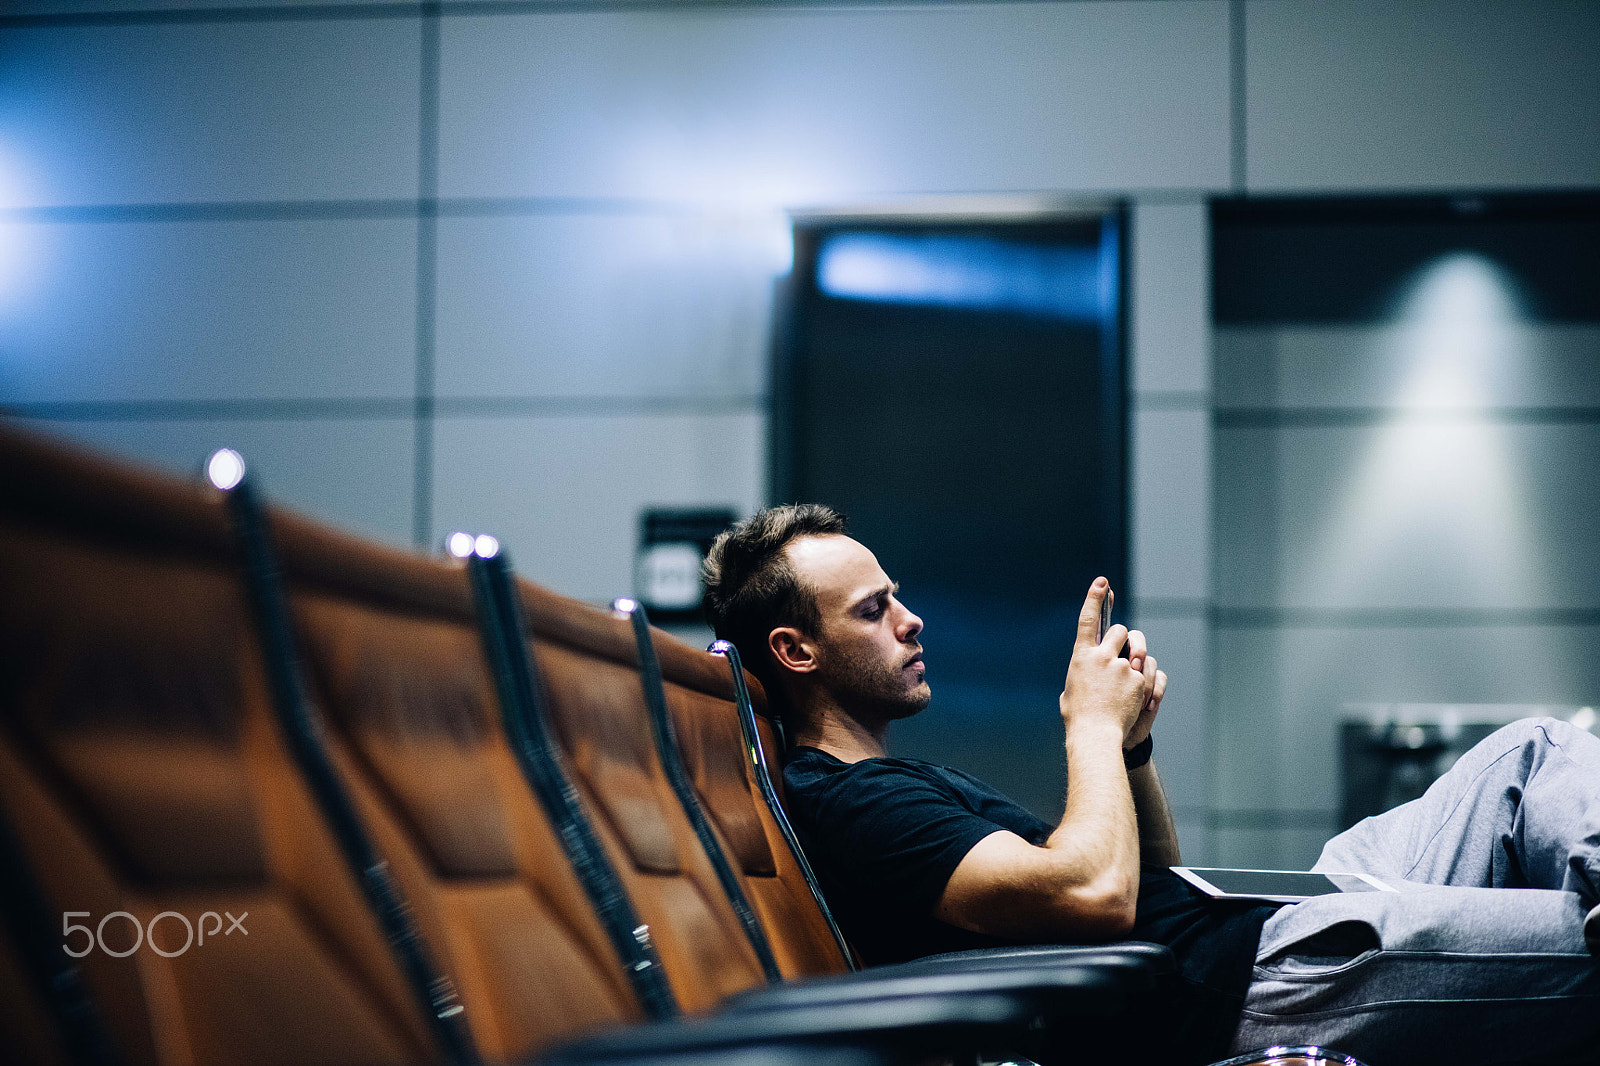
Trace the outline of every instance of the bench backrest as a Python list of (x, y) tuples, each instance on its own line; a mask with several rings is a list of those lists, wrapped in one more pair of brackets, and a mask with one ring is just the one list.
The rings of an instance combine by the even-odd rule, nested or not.
[(328, 725), (327, 748), (378, 847), (390, 862), (423, 935), (455, 982), (476, 1047), (488, 1061), (520, 1061), (554, 1043), (606, 1026), (643, 1019), (639, 1005), (551, 820), (532, 792), (509, 745), (465, 566), (387, 550), (280, 514), (274, 532), (313, 701)]
[[(655, 751), (630, 623), (522, 580), (517, 585), (530, 653), (536, 666), (543, 704), (566, 766), (632, 902), (649, 931), (680, 1005), (691, 1013), (707, 1011), (730, 996), (764, 983), (764, 974), (709, 861), (672, 790)], [(675, 680), (701, 692), (716, 693), (723, 680), (710, 656), (699, 662), (689, 650), (680, 646), (668, 654), (684, 665)]]
[[(755, 911), (785, 979), (847, 972), (849, 965), (807, 881), (799, 860), (763, 799), (739, 721), (731, 678), (725, 661), (709, 655), (728, 687), (714, 695), (676, 680), (686, 671), (685, 656), (671, 645), (658, 642), (668, 700), (682, 756), (706, 812), (724, 840), (724, 850), (742, 880), (744, 891)], [(759, 729), (771, 729), (765, 715), (765, 695), (753, 678), (745, 674)]]

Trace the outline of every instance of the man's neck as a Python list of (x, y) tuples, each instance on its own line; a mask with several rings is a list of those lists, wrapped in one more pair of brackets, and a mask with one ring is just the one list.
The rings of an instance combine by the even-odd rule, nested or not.
[(790, 740), (791, 745), (817, 748), (847, 763), (853, 763), (886, 755), (885, 740), (888, 722), (873, 726), (863, 723), (828, 699), (816, 699), (801, 707), (795, 718), (799, 723)]

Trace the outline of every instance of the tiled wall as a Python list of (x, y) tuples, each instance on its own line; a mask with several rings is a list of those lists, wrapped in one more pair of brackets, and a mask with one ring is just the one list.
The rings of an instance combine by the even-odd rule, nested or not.
[(1133, 217), (1131, 346), (1133, 362), (1130, 432), (1132, 461), (1130, 557), (1138, 625), (1145, 630), (1158, 663), (1168, 673), (1170, 689), (1161, 710), (1159, 767), (1166, 783), (1185, 858), (1196, 863), (1207, 853), (1210, 648), (1211, 455), (1210, 244), (1206, 205), (1198, 199), (1140, 204)]
[[(1336, 824), (1340, 787), (1336, 732), (1340, 718), (1365, 714), (1362, 704), (1514, 704), (1582, 707), (1600, 698), (1600, 588), (1594, 579), (1600, 520), (1600, 324), (1471, 323), (1447, 320), (1378, 326), (1285, 325), (1229, 326), (1216, 333), (1216, 588), (1213, 820), (1219, 861), (1308, 865)], [(1260, 766), (1294, 767), (1294, 773), (1257, 774)]]
[(784, 208), (850, 205), (916, 195), (1125, 196), (1133, 200), (1134, 580), (1128, 597), (1177, 679), (1164, 714), (1162, 756), (1187, 843), (1206, 849), (1220, 745), (1207, 694), (1235, 684), (1211, 673), (1211, 376), (1205, 198), (1218, 192), (1592, 185), (1600, 171), (1599, 7), (1584, 2), (1527, 4), (1184, 0), (1047, 3), (865, 4), (304, 4), (107, 0), (11, 0), (0, 30), (0, 402), (63, 434), (184, 471), (219, 443), (241, 448), (277, 498), (393, 543), (426, 545), (456, 526), (499, 532), (524, 572), (562, 591), (598, 602), (627, 589), (637, 510), (649, 504), (725, 504), (745, 511), (765, 500), (766, 363), (774, 279), (787, 263)]

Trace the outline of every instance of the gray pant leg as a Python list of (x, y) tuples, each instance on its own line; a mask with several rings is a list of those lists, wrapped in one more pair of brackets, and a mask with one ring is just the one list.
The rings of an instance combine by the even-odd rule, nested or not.
[(1513, 1062), (1600, 1063), (1600, 967), (1584, 946), (1580, 927), (1585, 911), (1576, 894), (1553, 890), (1421, 887), (1408, 893), (1360, 893), (1320, 897), (1279, 911), (1267, 922), (1232, 1053), (1279, 1044), (1321, 1044), (1355, 1056), (1373, 1066), (1485, 1066)]
[(1513, 723), (1475, 747), (1421, 799), (1364, 822), (1328, 842), (1317, 868), (1366, 872), (1401, 883), (1402, 893), (1366, 893), (1321, 897), (1277, 912), (1265, 927), (1234, 1050), (1286, 1043), (1322, 1043), (1365, 1059), (1373, 1066), (1523, 1062), (1600, 1063), (1600, 969), (1584, 944), (1581, 925), (1600, 880), (1600, 741), (1559, 721)]
[(1523, 720), (1502, 728), (1471, 749), (1419, 799), (1364, 821), (1328, 841), (1314, 869), (1366, 872), (1382, 877), (1437, 885), (1562, 889), (1580, 894), (1591, 906), (1600, 901), (1600, 739), (1553, 718)]

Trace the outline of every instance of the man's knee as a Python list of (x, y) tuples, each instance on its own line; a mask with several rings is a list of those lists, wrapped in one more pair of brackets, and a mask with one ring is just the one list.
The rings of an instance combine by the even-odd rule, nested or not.
[(1528, 743), (1561, 746), (1573, 743), (1578, 736), (1590, 736), (1567, 721), (1550, 716), (1521, 718), (1500, 728), (1480, 743), (1489, 744), (1506, 749)]
[(1576, 768), (1586, 778), (1600, 772), (1600, 738), (1562, 719), (1551, 717), (1523, 719), (1509, 724), (1492, 734), (1463, 756), (1458, 764), (1469, 772), (1484, 769), (1510, 755), (1520, 774), (1530, 776), (1551, 769), (1569, 770)]

